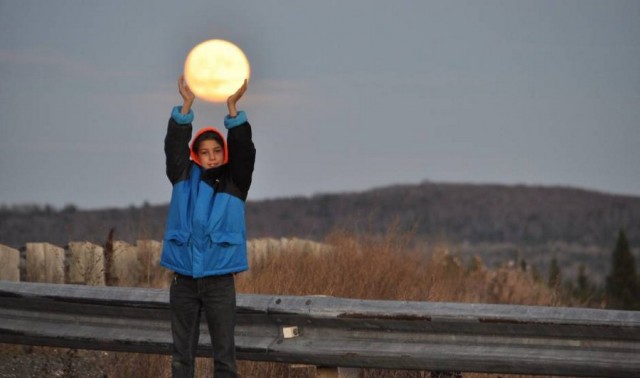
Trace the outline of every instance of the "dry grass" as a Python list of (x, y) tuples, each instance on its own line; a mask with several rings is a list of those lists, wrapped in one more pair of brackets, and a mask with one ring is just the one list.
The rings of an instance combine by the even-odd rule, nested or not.
[(237, 290), (241, 293), (288, 295), (322, 295), (366, 299), (466, 302), (481, 303), (499, 303), (541, 305), (558, 305), (558, 297), (555, 291), (536, 281), (532, 275), (507, 264), (495, 270), (486, 269), (479, 258), (467, 266), (451, 254), (444, 245), (437, 245), (428, 250), (415, 250), (410, 247), (410, 235), (392, 232), (382, 237), (368, 236), (357, 236), (336, 232), (329, 236), (326, 241), (330, 247), (326, 252), (292, 251), (287, 254), (274, 254), (273, 258), (263, 259), (258, 263), (251, 263), (251, 271), (238, 276)]
[[(288, 295), (324, 295), (349, 298), (370, 299), (518, 304), (552, 306), (565, 304), (556, 292), (534, 278), (532, 274), (519, 269), (516, 264), (506, 264), (497, 269), (486, 269), (480, 259), (464, 263), (449, 252), (446, 245), (433, 245), (428, 250), (411, 248), (411, 234), (399, 232), (392, 228), (385, 236), (358, 235), (335, 232), (326, 239), (327, 248), (322, 251), (300, 248), (251, 262), (251, 271), (237, 275), (237, 293)], [(91, 352), (97, 354), (106, 377), (170, 377), (170, 357), (138, 354)], [(239, 370), (243, 377), (278, 377), (297, 376), (287, 364), (239, 361)], [(142, 286), (167, 287), (169, 280), (167, 271), (156, 264), (154, 268), (144, 272)], [(429, 372), (415, 372), (365, 369), (360, 373), (360, 377), (429, 377)], [(198, 357), (197, 377), (212, 376), (212, 364), (210, 359)], [(464, 374), (465, 377), (487, 377), (496, 375)]]

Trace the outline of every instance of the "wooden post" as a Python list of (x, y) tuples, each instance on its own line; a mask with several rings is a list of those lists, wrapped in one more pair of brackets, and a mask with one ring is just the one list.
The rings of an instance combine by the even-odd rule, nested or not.
[(105, 269), (103, 248), (88, 242), (70, 242), (69, 247), (71, 260), (69, 263), (69, 282), (73, 284), (84, 284), (96, 286), (105, 286)]
[(33, 282), (60, 283), (64, 283), (65, 276), (64, 271), (64, 249), (48, 243), (26, 243), (26, 268), (27, 280)]
[(19, 270), (20, 254), (18, 250), (0, 244), (0, 280), (13, 281), (20, 281), (20, 272)]

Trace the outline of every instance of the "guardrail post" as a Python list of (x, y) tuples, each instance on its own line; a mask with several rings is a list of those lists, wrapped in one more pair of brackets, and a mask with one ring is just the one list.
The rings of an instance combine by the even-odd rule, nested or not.
[(0, 280), (15, 281), (20, 281), (20, 274), (19, 269), (20, 255), (18, 250), (0, 244)]
[(69, 282), (73, 284), (84, 284), (96, 286), (105, 286), (105, 269), (103, 248), (97, 245), (87, 242), (70, 242), (69, 247), (71, 260), (69, 263)]
[(33, 282), (64, 283), (65, 276), (64, 271), (64, 249), (48, 243), (26, 243), (26, 270), (27, 280)]

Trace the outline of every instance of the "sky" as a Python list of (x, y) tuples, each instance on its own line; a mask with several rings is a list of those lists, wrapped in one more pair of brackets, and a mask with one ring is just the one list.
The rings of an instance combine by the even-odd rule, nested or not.
[[(252, 123), (257, 159), (249, 200), (368, 190), (375, 187), (425, 182), (484, 183), (571, 186), (617, 194), (640, 195), (640, 1), (540, 0), (525, 1), (389, 0), (317, 1), (132, 1), (0, 0), (0, 204), (48, 204), (58, 208), (71, 204), (87, 209), (168, 203), (172, 187), (165, 176), (163, 139), (172, 106), (182, 103), (176, 86), (190, 48), (207, 39), (227, 39), (243, 49), (252, 66), (249, 88), (239, 105)], [(222, 126), (226, 105), (196, 100), (194, 127)]]

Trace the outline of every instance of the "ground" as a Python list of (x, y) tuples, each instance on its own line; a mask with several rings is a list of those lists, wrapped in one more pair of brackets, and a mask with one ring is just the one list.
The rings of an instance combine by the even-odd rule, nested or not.
[(99, 353), (105, 352), (81, 351), (63, 348), (50, 348), (8, 345), (0, 344), (0, 378), (29, 378), (52, 377), (105, 378), (109, 376), (106, 367), (100, 362)]

